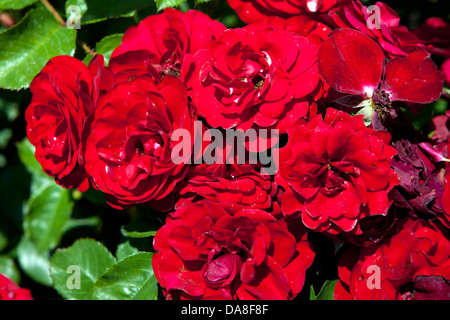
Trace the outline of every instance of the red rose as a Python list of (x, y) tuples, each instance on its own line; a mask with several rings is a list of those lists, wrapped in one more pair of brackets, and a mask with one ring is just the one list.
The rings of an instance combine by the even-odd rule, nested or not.
[(251, 23), (264, 18), (272, 16), (278, 16), (283, 18), (287, 18), (295, 15), (311, 13), (321, 13), (326, 12), (335, 7), (339, 4), (340, 0), (296, 0), (288, 1), (266, 0), (228, 0), (229, 5), (236, 11), (241, 20), (247, 23)]
[(334, 296), (335, 300), (344, 300), (353, 299), (357, 300), (434, 299), (450, 299), (450, 244), (448, 230), (442, 230), (428, 221), (407, 219), (398, 224), (395, 234), (374, 246), (361, 248), (359, 252), (354, 248), (344, 254), (339, 263), (339, 281), (336, 286)]
[(163, 13), (149, 16), (143, 20), (136, 26), (132, 26), (126, 31), (121, 44), (113, 52), (111, 58), (112, 68), (116, 72), (114, 64), (125, 64), (126, 67), (129, 59), (136, 60), (135, 55), (144, 53), (138, 51), (144, 51), (147, 56), (140, 60), (140, 66), (146, 68), (145, 64), (154, 68), (161, 74), (170, 74), (179, 77), (184, 81), (189, 77), (190, 69), (191, 56), (201, 49), (208, 46), (212, 41), (219, 37), (226, 28), (224, 25), (217, 21), (212, 19), (207, 15), (197, 10), (189, 10), (185, 13), (175, 9), (167, 8)]
[(283, 30), (248, 28), (229, 29), (209, 48), (196, 54), (194, 60), (198, 68), (196, 75), (192, 82), (193, 91), (192, 96), (193, 102), (198, 112), (207, 122), (211, 127), (220, 127), (227, 129), (236, 127), (245, 131), (255, 125), (262, 127), (274, 127), (283, 131), (287, 127), (291, 125), (292, 119), (309, 116), (309, 104), (307, 96), (315, 90), (319, 83), (319, 77), (317, 67), (317, 47), (306, 38)]
[(270, 209), (272, 206), (272, 197), (277, 190), (269, 176), (258, 173), (252, 165), (242, 164), (227, 165), (225, 164), (202, 164), (197, 166), (193, 166), (190, 171), (183, 186), (180, 190), (181, 199), (177, 203), (177, 207), (202, 199), (207, 199), (211, 201), (219, 203), (225, 208), (234, 211), (249, 208)]
[(165, 224), (157, 233), (154, 239), (154, 247), (158, 252), (153, 255), (153, 268), (158, 281), (163, 288), (167, 298), (176, 299), (238, 299), (242, 300), (255, 299), (269, 300), (293, 299), (301, 290), (304, 283), (306, 270), (312, 263), (315, 254), (307, 241), (307, 234), (303, 226), (295, 220), (283, 218), (278, 220), (270, 213), (257, 209), (241, 210), (233, 215), (226, 211), (222, 205), (206, 201), (203, 201), (180, 208), (170, 215)]
[(33, 300), (31, 293), (28, 289), (21, 288), (17, 286), (14, 282), (5, 276), (1, 274), (0, 275), (0, 300)]
[(338, 28), (349, 28), (357, 30), (367, 35), (377, 42), (384, 51), (388, 57), (392, 58), (405, 56), (413, 52), (418, 48), (422, 48), (428, 51), (432, 50), (431, 46), (427, 47), (411, 32), (404, 26), (400, 26), (400, 18), (396, 12), (383, 2), (376, 2), (374, 8), (365, 6), (359, 1), (345, 1), (338, 14), (332, 11), (331, 15)]
[(110, 89), (113, 83), (113, 77), (111, 71), (104, 67), (103, 56), (98, 56), (93, 59), (88, 67), (75, 58), (68, 56), (58, 56), (51, 59), (31, 83), (32, 101), (26, 111), (25, 116), (27, 123), (27, 133), (29, 141), (37, 148), (35, 154), (45, 173), (55, 178), (56, 182), (66, 188), (78, 187), (81, 191), (88, 190), (89, 184), (85, 171), (83, 157), (80, 151), (84, 142), (83, 129), (87, 118), (93, 110), (98, 97), (104, 92)]
[(91, 177), (96, 188), (106, 193), (108, 202), (114, 207), (121, 208), (143, 202), (164, 200), (170, 202), (170, 194), (187, 173), (189, 167), (182, 162), (178, 164), (171, 159), (171, 152), (176, 142), (172, 142), (171, 137), (174, 130), (183, 129), (190, 133), (192, 129), (192, 123), (187, 105), (187, 96), (185, 88), (177, 78), (167, 75), (160, 84), (156, 85), (152, 82), (141, 79), (120, 83), (101, 98), (97, 105), (85, 152), (86, 170)]
[(324, 120), (319, 114), (305, 124), (288, 129), (289, 140), (286, 146), (280, 149), (280, 166), (275, 182), (286, 190), (280, 197), (283, 214), (289, 215), (299, 212), (305, 225), (316, 231), (337, 234), (345, 232), (361, 233), (358, 221), (365, 217), (380, 215), (385, 216), (391, 204), (388, 194), (391, 189), (398, 184), (398, 178), (389, 161), (396, 153), (395, 149), (388, 145), (391, 137), (389, 133), (376, 131), (366, 127), (361, 116), (353, 117), (343, 112), (328, 107)]

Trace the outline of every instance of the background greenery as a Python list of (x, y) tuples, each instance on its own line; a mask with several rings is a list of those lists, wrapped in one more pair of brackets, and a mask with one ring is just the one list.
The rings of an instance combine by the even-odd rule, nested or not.
[[(114, 210), (106, 204), (101, 193), (91, 190), (83, 194), (75, 190), (67, 190), (57, 186), (53, 179), (45, 175), (35, 159), (33, 146), (26, 140), (24, 112), (31, 100), (28, 84), (52, 56), (64, 54), (72, 55), (88, 63), (92, 57), (92, 51), (104, 54), (107, 59), (114, 48), (119, 44), (125, 30), (149, 15), (154, 14), (166, 7), (177, 7), (184, 11), (192, 8), (199, 9), (230, 27), (244, 26), (225, 0), (199, 0), (195, 1), (171, 0), (78, 0), (0, 0), (0, 272), (8, 276), (23, 287), (30, 288), (35, 299), (150, 299), (161, 298), (151, 266), (152, 236), (163, 225), (164, 215), (158, 212), (150, 213), (148, 207), (138, 206), (127, 211)], [(298, 299), (331, 299), (337, 273), (334, 242), (312, 232), (309, 237), (316, 249), (316, 260), (308, 272), (305, 288)], [(401, 15), (402, 24), (414, 29), (429, 17), (438, 16), (449, 22), (444, 3), (449, 0), (386, 0), (388, 4)], [(446, 111), (448, 102), (440, 100), (424, 108), (419, 115), (411, 116), (417, 128), (425, 130), (432, 116)], [(69, 29), (61, 26), (61, 21), (67, 21), (66, 10), (71, 5), (78, 5), (82, 12), (81, 29)], [(69, 265), (78, 265), (81, 271), (81, 290), (69, 290), (65, 282), (69, 275), (66, 271)], [(362, 1), (373, 5), (375, 1)]]

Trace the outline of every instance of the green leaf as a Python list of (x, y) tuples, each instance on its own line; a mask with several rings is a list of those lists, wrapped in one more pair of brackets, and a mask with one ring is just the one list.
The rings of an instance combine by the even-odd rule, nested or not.
[(17, 142), (16, 145), (19, 157), (21, 161), (25, 166), (30, 173), (34, 175), (46, 176), (42, 169), (42, 167), (35, 157), (35, 147), (31, 144), (27, 138), (24, 138), (21, 142)]
[[(113, 34), (105, 37), (97, 43), (95, 48), (95, 52), (104, 56), (105, 61), (105, 65), (108, 65), (112, 52), (120, 45), (123, 37), (123, 34)], [(87, 66), (93, 57), (93, 55), (89, 54), (88, 54), (83, 61)]]
[[(79, 239), (69, 248), (57, 250), (50, 260), (50, 273), (55, 289), (66, 299), (72, 299), (83, 300), (90, 299), (92, 294), (92, 289), (99, 276), (104, 273), (110, 267), (115, 264), (116, 260), (108, 250), (100, 243), (91, 239)], [(78, 268), (80, 277), (80, 285), (79, 289), (71, 287), (68, 285), (71, 280), (72, 273), (70, 271), (71, 266)]]
[(0, 34), (0, 87), (8, 89), (18, 89), (27, 88), (36, 74), (40, 71), (51, 58), (58, 55), (73, 55), (75, 50), (76, 29), (71, 29), (61, 26), (59, 22), (55, 19), (49, 11), (44, 8), (38, 8), (27, 12), (26, 16), (16, 25), (8, 29)]
[(157, 231), (151, 230), (147, 231), (143, 231), (133, 230), (132, 228), (138, 227), (136, 225), (130, 224), (129, 225), (123, 226), (122, 226), (121, 230), (122, 234), (128, 237), (133, 238), (143, 238), (155, 236), (155, 235)]
[(334, 300), (334, 289), (338, 280), (327, 280), (322, 287), (318, 295), (316, 296), (312, 285), (310, 288), (310, 300)]
[(49, 250), (42, 251), (38, 250), (35, 244), (25, 237), (22, 238), (18, 245), (17, 249), (18, 259), (19, 265), (24, 272), (32, 279), (39, 283), (47, 286), (51, 286), (51, 282), (49, 268)]
[(1, 251), (6, 247), (8, 243), (8, 239), (6, 235), (0, 230), (0, 251)]
[(94, 288), (93, 298), (97, 300), (156, 300), (158, 293), (157, 281), (152, 268), (152, 253), (142, 252), (128, 257), (114, 265), (103, 274), (96, 282)]
[(14, 261), (14, 260), (7, 256), (0, 256), (0, 274), (1, 274), (7, 277), (13, 281), (17, 284), (19, 284), (21, 279), (19, 270), (18, 270)]
[(11, 9), (16, 10), (24, 8), (34, 3), (35, 2), (37, 2), (37, 0), (0, 0), (0, 9)]
[(87, 24), (99, 22), (110, 18), (131, 16), (135, 11), (153, 6), (154, 6), (154, 2), (149, 0), (148, 1), (136, 0), (129, 0), (125, 1), (121, 0), (68, 0), (66, 3), (66, 10), (72, 5), (76, 5), (80, 7), (81, 19), (81, 24)]
[(173, 8), (178, 6), (185, 2), (185, 0), (155, 0), (156, 2), (157, 10), (160, 11), (168, 7), (169, 7)]
[(70, 197), (70, 191), (61, 187), (52, 181), (52, 182), (42, 189), (37, 189), (31, 196), (25, 207), (24, 227), (25, 233), (32, 242), (34, 242), (39, 250), (53, 249), (57, 246), (63, 233), (66, 224), (71, 214), (72, 210), (74, 204)]
[(119, 244), (116, 253), (116, 257), (118, 261), (122, 260), (126, 258), (131, 255), (138, 253), (138, 249), (132, 246), (129, 241), (126, 241), (126, 242)]

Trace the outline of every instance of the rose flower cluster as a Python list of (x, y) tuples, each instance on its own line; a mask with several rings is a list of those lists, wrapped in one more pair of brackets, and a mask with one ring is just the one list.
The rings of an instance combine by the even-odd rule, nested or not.
[[(376, 17), (360, 1), (338, 0), (303, 0), (283, 1), (261, 0), (228, 0), (246, 26), (239, 28), (229, 28), (198, 10), (181, 11), (170, 8), (146, 18), (126, 31), (121, 44), (113, 51), (107, 67), (103, 56), (97, 54), (88, 66), (73, 57), (59, 56), (50, 60), (31, 83), (32, 101), (26, 112), (28, 138), (36, 148), (36, 157), (45, 172), (64, 188), (94, 189), (104, 192), (107, 203), (116, 209), (126, 209), (141, 203), (168, 214), (166, 220), (154, 237), (153, 269), (166, 299), (294, 299), (302, 290), (317, 253), (308, 236), (315, 233), (332, 240), (337, 246), (340, 259), (336, 268), (339, 278), (334, 295), (335, 299), (450, 299), (450, 113), (433, 118), (429, 133), (414, 130), (405, 110), (416, 111), (440, 98), (444, 83), (443, 72), (433, 60), (436, 46), (424, 36), (425, 32), (412, 32), (400, 24), (399, 16), (385, 3), (377, 2)], [(218, 134), (257, 132), (249, 141), (241, 141), (244, 152), (237, 155), (225, 152), (233, 149), (230, 140), (218, 140)], [(264, 173), (262, 160), (250, 161), (241, 157), (269, 152), (277, 168), (270, 174)], [(215, 147), (216, 162), (198, 161), (213, 143)], [(181, 150), (180, 143), (183, 151), (182, 161), (175, 161), (173, 150)], [(205, 132), (214, 133), (216, 139), (204, 139)], [(277, 133), (275, 137), (265, 135), (268, 131)]]

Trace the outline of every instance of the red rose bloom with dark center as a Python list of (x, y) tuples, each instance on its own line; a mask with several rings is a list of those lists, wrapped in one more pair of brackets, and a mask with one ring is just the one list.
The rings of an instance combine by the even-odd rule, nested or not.
[(88, 190), (89, 182), (84, 167), (84, 162), (81, 150), (84, 143), (83, 131), (87, 117), (93, 112), (94, 106), (100, 95), (111, 88), (113, 84), (113, 76), (111, 71), (103, 66), (103, 56), (96, 56), (87, 68), (81, 61), (69, 56), (58, 56), (51, 59), (31, 83), (32, 101), (26, 110), (25, 117), (27, 124), (27, 135), (29, 140), (36, 148), (35, 154), (45, 173), (55, 178), (57, 183), (67, 188), (73, 188), (77, 187), (82, 191)]
[(305, 225), (316, 231), (334, 234), (349, 232), (361, 233), (358, 223), (361, 218), (377, 215), (386, 215), (391, 204), (388, 194), (391, 189), (398, 184), (398, 177), (390, 165), (390, 160), (396, 153), (395, 149), (388, 145), (391, 135), (387, 132), (379, 132), (366, 127), (361, 116), (353, 117), (344, 112), (329, 108), (325, 117), (318, 115), (305, 124), (287, 130), (289, 138), (287, 145), (280, 150), (280, 168), (276, 176), (276, 182), (286, 190), (280, 197), (283, 213), (289, 215), (299, 212)]
[(276, 193), (277, 189), (269, 176), (258, 173), (252, 165), (246, 164), (233, 165), (217, 164), (202, 164), (197, 166), (193, 166), (186, 178), (186, 182), (180, 190), (181, 199), (177, 203), (178, 207), (204, 198), (219, 203), (226, 208), (232, 210), (238, 210), (246, 208), (251, 208), (268, 209), (272, 207), (272, 197)]
[(172, 132), (177, 129), (184, 129), (191, 133), (192, 123), (187, 105), (187, 96), (185, 88), (177, 78), (167, 75), (159, 85), (140, 79), (119, 84), (101, 98), (97, 106), (94, 118), (90, 128), (90, 133), (85, 153), (86, 163), (86, 170), (92, 178), (96, 188), (106, 193), (108, 202), (113, 206), (120, 208), (143, 202), (164, 200), (170, 202), (170, 194), (187, 173), (189, 167), (183, 163), (175, 163), (171, 157), (171, 151), (174, 145), (171, 139)]
[(269, 300), (275, 299), (279, 300), (292, 299), (301, 291), (304, 283), (306, 269), (311, 265), (315, 254), (307, 241), (305, 229), (298, 221), (284, 218), (278, 220), (270, 213), (257, 209), (248, 209), (239, 211), (233, 215), (226, 211), (222, 205), (205, 201), (182, 207), (170, 215), (165, 224), (157, 233), (154, 239), (154, 247), (158, 252), (154, 254), (152, 262), (156, 277), (163, 288), (165, 296), (172, 299), (229, 299), (252, 300), (256, 299)]
[(197, 10), (189, 10), (185, 13), (175, 9), (167, 8), (160, 14), (152, 15), (143, 20), (136, 26), (132, 26), (126, 31), (121, 44), (112, 53), (111, 60), (118, 64), (122, 63), (126, 64), (126, 60), (133, 59), (137, 51), (145, 51), (147, 55), (146, 60), (142, 59), (142, 62), (146, 61), (146, 63), (154, 68), (161, 74), (168, 74), (179, 77), (184, 81), (190, 72), (190, 68), (191, 56), (201, 49), (205, 48), (214, 40), (219, 37), (226, 28), (223, 24), (211, 18), (207, 15)]
[(297, 118), (309, 116), (309, 104), (307, 96), (316, 89), (319, 83), (319, 77), (317, 65), (317, 47), (306, 38), (286, 31), (263, 29), (243, 29), (228, 29), (223, 34), (208, 50), (199, 51), (194, 57), (198, 72), (192, 82), (193, 91), (192, 96), (193, 102), (199, 114), (213, 127), (248, 129), (255, 125), (262, 127), (278, 127), (279, 122), (286, 118)]

